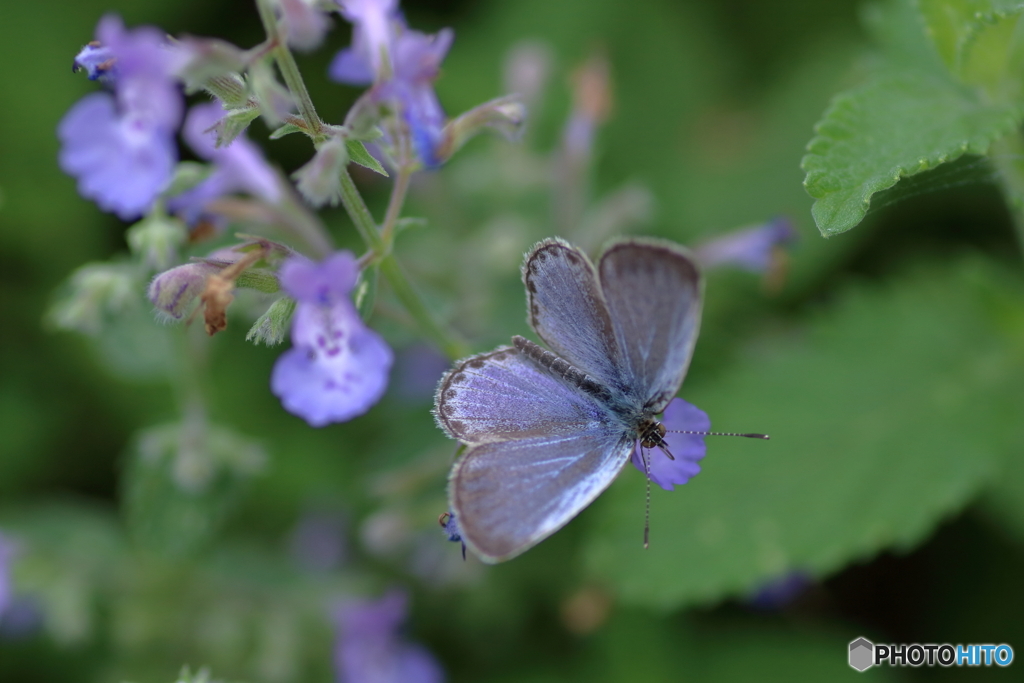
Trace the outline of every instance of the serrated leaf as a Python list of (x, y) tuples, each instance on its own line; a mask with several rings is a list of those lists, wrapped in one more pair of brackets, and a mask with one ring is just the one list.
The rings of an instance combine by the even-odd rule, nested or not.
[(350, 161), (382, 175), (388, 178), (388, 174), (384, 168), (366, 149), (362, 141), (351, 139), (346, 139), (346, 144), (348, 151)]
[[(1024, 363), (1011, 338), (999, 332), (980, 290), (992, 275), (974, 265), (920, 275), (887, 289), (853, 291), (834, 312), (817, 316), (806, 331), (753, 345), (747, 359), (702, 384), (684, 386), (684, 397), (709, 413), (714, 429), (770, 432), (771, 442), (710, 438), (702, 474), (670, 494), (656, 489), (651, 508), (651, 546), (641, 551), (644, 478), (629, 470), (598, 503), (586, 553), (588, 572), (616, 589), (622, 601), (668, 609), (744, 593), (793, 569), (821, 577), (888, 548), (907, 549), (923, 540), (942, 519), (962, 508), (996, 473), (1007, 447), (1007, 432), (1018, 428), (1011, 416), (1024, 374)], [(1014, 316), (1024, 317), (1024, 302), (1013, 303)]]
[(872, 195), (895, 185), (901, 178), (925, 171), (966, 154), (986, 154), (992, 143), (1019, 125), (1024, 113), (1019, 107), (986, 103), (974, 92), (930, 72), (908, 70), (879, 72), (865, 85), (836, 97), (818, 125), (801, 165), (806, 174), (804, 187), (815, 200), (811, 213), (824, 236), (836, 235), (856, 226), (868, 212)]
[(270, 347), (282, 342), (288, 333), (295, 308), (296, 301), (289, 297), (283, 297), (271, 304), (267, 311), (256, 321), (246, 336), (246, 341), (250, 341), (256, 344), (263, 343)]
[(254, 106), (238, 109), (229, 110), (218, 122), (215, 127), (217, 139), (216, 147), (224, 147), (228, 145), (246, 130), (252, 121), (259, 117), (260, 109)]
[(1014, 17), (1024, 9), (1024, 4), (1018, 0), (917, 0), (917, 5), (927, 34), (950, 71), (956, 73), (960, 72), (970, 51), (985, 28), (1000, 24), (1012, 26)]

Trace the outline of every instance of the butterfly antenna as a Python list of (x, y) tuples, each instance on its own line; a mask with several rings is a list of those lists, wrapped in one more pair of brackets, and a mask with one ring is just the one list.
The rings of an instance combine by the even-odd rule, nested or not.
[(760, 439), (765, 440), (770, 440), (769, 435), (757, 433), (728, 433), (701, 431), (680, 430), (666, 430), (667, 432), (685, 434), (708, 436), (729, 436)]
[(651, 485), (650, 466), (648, 458), (642, 445), (640, 446), (641, 456), (645, 466), (646, 482), (646, 494), (645, 517), (645, 522), (643, 538), (643, 546), (645, 550), (649, 547), (649, 525), (650, 513), (651, 491)]

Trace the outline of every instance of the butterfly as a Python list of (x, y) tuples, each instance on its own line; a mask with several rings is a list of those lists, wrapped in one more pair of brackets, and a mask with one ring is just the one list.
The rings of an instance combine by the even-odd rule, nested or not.
[(548, 348), (516, 335), (511, 345), (466, 358), (441, 378), (436, 395), (434, 414), (441, 429), (467, 447), (448, 477), (450, 510), (458, 523), (460, 539), (485, 562), (501, 562), (524, 552), (565, 525), (610, 485), (639, 443), (644, 448), (665, 447), (665, 427), (655, 418), (674, 398), (684, 378), (698, 335), (702, 304), (702, 278), (694, 259), (682, 248), (667, 242), (630, 239), (611, 244), (594, 265), (581, 250), (558, 238), (541, 241), (527, 254), (521, 274), (527, 291), (528, 323)]

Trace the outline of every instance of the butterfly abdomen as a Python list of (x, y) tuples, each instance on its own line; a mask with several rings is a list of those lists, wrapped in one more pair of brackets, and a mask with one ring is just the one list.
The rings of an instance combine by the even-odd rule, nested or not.
[(573, 386), (578, 388), (596, 398), (606, 401), (611, 400), (611, 392), (604, 386), (586, 374), (563, 359), (532, 342), (516, 334), (512, 339), (514, 347), (539, 365)]

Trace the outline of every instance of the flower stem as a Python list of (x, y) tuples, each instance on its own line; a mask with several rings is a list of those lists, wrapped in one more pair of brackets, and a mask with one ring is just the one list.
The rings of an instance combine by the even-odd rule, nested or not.
[(267, 0), (256, 0), (257, 7), (263, 24), (269, 40), (274, 46), (271, 52), (278, 66), (287, 87), (296, 99), (301, 114), (307, 125), (309, 132), (315, 137), (321, 135), (323, 124), (316, 112), (310, 96), (297, 65), (279, 29), (275, 15)]
[(393, 244), (395, 229), (408, 191), (411, 174), (408, 166), (403, 166), (398, 172), (386, 212), (384, 224), (381, 231), (382, 240), (387, 245)]
[(389, 255), (380, 261), (380, 269), (397, 297), (422, 330), (438, 347), (443, 353), (453, 360), (466, 356), (468, 352), (464, 344), (450, 336), (435, 320), (426, 306), (422, 299), (409, 282), (393, 254)]
[(346, 168), (340, 172), (340, 182), (342, 190), (342, 203), (363, 240), (378, 258), (382, 258), (391, 248), (386, 246), (371, 214), (349, 173)]
[(365, 204), (349, 173), (345, 170), (341, 172), (342, 202), (361, 236), (373, 252), (383, 274), (398, 299), (424, 333), (444, 353), (454, 360), (468, 354), (465, 345), (448, 334), (434, 318), (425, 303), (410, 283), (391, 250), (395, 224), (408, 187), (408, 172), (400, 172), (387, 213), (392, 219), (388, 241), (379, 231), (368, 208)]

